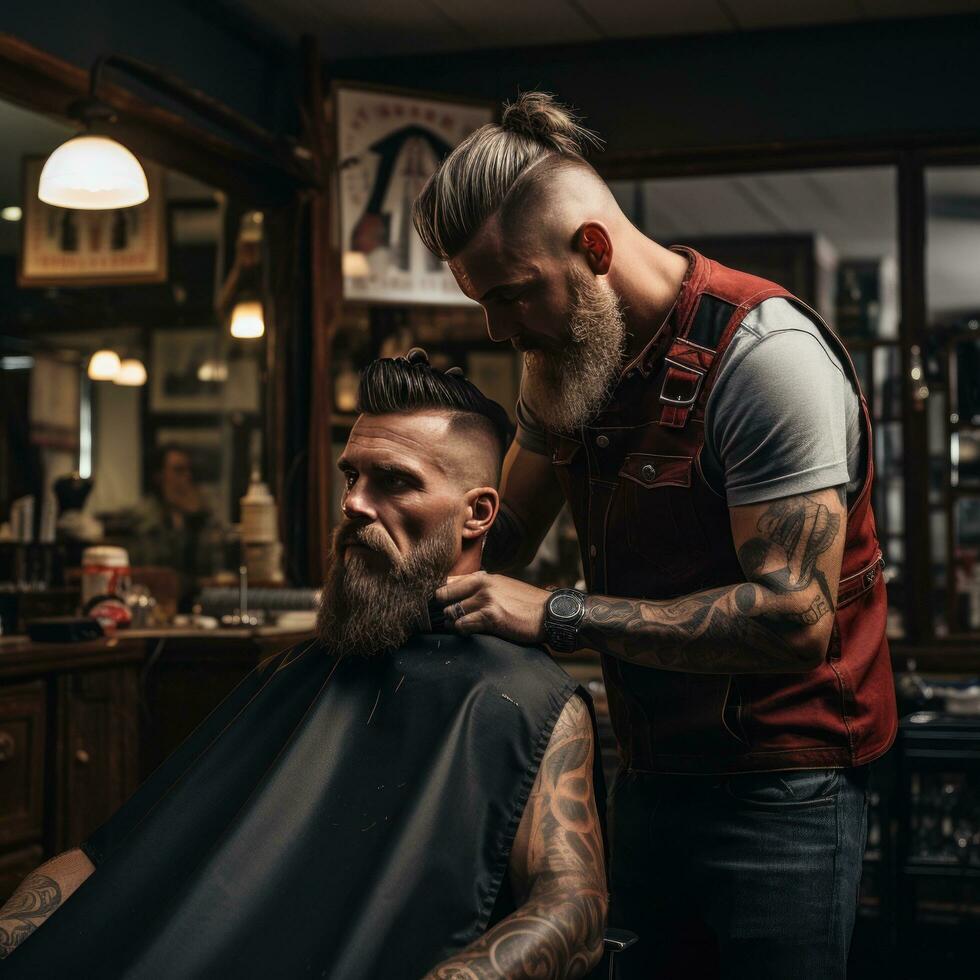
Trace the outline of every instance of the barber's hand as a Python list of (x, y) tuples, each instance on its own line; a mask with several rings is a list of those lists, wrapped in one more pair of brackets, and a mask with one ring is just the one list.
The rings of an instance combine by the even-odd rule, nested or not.
[(481, 571), (473, 574), (448, 577), (446, 585), (436, 591), (435, 598), (445, 609), (447, 625), (460, 634), (486, 633), (517, 643), (528, 644), (543, 642), (545, 635), (544, 630), (545, 608), (551, 593), (506, 576)]

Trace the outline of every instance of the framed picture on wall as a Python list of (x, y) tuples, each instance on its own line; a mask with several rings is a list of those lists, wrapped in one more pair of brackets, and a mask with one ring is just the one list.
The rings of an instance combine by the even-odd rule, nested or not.
[(119, 284), (164, 282), (167, 278), (166, 210), (161, 166), (141, 160), (147, 179), (150, 197), (142, 205), (110, 210), (80, 210), (57, 207), (41, 202), (38, 197), (38, 184), (45, 157), (27, 157), (23, 165), (24, 178), (22, 242), (18, 281), (21, 286), (53, 286), (80, 287)]
[(438, 96), (337, 83), (333, 88), (339, 161), (339, 202), (342, 242), (344, 298), (350, 300), (437, 305), (470, 305), (470, 301), (460, 291), (447, 267), (425, 249), (412, 224), (412, 203), (441, 159), (466, 136), (495, 117), (492, 104), (450, 100)]
[(260, 407), (259, 365), (254, 356), (228, 358), (222, 344), (223, 336), (217, 327), (196, 329), (163, 329), (154, 331), (152, 338), (151, 359), (148, 368), (150, 386), (149, 397), (150, 410), (155, 413), (258, 412)]

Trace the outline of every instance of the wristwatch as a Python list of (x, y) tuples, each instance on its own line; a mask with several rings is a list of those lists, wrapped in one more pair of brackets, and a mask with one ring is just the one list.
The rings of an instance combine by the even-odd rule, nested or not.
[(562, 588), (553, 591), (546, 604), (544, 627), (548, 645), (560, 652), (570, 652), (576, 649), (579, 627), (585, 612), (585, 594), (577, 589)]

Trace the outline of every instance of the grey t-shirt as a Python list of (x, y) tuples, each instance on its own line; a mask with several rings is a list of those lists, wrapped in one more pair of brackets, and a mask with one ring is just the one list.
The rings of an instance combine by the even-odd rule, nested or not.
[[(805, 312), (783, 298), (768, 299), (747, 314), (723, 356), (705, 412), (705, 444), (701, 459), (703, 472), (710, 486), (732, 506), (750, 504), (846, 484), (850, 500), (862, 484), (865, 453), (858, 395), (833, 348), (829, 346), (821, 330)], [(548, 454), (544, 431), (522, 397), (517, 404), (519, 444), (530, 451)]]

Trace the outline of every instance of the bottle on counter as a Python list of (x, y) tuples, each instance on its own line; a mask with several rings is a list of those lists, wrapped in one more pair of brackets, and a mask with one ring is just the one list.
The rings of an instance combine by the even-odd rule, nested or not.
[(241, 535), (242, 555), (249, 579), (255, 581), (278, 583), (284, 580), (282, 569), (282, 546), (279, 540), (277, 508), (274, 498), (256, 469), (252, 471), (251, 479), (246, 495), (241, 498)]

